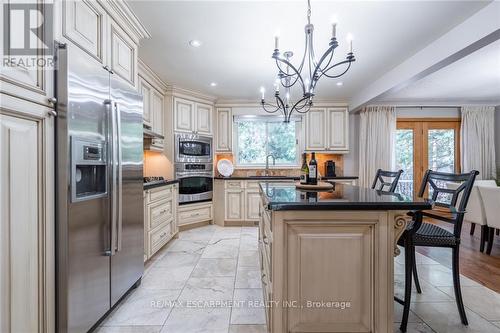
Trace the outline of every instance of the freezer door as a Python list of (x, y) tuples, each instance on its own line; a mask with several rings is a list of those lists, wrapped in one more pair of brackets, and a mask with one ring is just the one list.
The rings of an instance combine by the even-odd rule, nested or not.
[(111, 257), (111, 305), (115, 304), (142, 276), (144, 268), (143, 262), (144, 240), (143, 199), (143, 106), (142, 97), (127, 83), (111, 74), (111, 97), (116, 124), (115, 151), (114, 157), (117, 162), (116, 183), (115, 200), (116, 208), (112, 214), (112, 246), (115, 252)]
[(56, 193), (57, 207), (57, 321), (58, 325), (57, 332), (87, 332), (110, 308), (110, 259), (108, 251), (110, 247), (110, 213), (109, 209), (110, 203), (108, 177), (108, 156), (107, 151), (108, 129), (107, 108), (103, 101), (109, 98), (109, 74), (99, 63), (76, 47), (67, 44), (66, 48), (58, 48), (57, 95), (58, 102), (57, 131), (57, 189)]

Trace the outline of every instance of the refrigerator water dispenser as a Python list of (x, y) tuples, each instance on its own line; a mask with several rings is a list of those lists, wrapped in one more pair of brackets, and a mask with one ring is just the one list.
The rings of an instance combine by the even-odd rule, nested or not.
[(107, 173), (106, 142), (97, 140), (95, 141), (72, 137), (71, 140), (71, 155), (72, 159), (71, 168), (71, 190), (72, 202), (83, 201), (107, 196)]

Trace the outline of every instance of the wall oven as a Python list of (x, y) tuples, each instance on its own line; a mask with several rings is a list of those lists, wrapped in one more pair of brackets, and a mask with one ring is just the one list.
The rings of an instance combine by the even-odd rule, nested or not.
[(192, 134), (177, 133), (175, 136), (175, 163), (190, 163), (195, 162), (212, 163), (213, 151), (212, 138), (210, 137), (203, 136)]
[(176, 163), (175, 168), (175, 172), (176, 178), (179, 182), (179, 203), (182, 204), (211, 200), (213, 195), (213, 163)]

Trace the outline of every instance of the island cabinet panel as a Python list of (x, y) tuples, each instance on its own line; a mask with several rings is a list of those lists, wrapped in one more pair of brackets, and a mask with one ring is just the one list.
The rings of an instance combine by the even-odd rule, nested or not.
[(393, 312), (393, 258), (395, 251), (395, 211), (301, 210), (269, 210), (263, 195), (260, 207), (259, 236), (259, 251), (264, 300), (274, 306), (266, 308), (266, 318), (270, 333), (295, 332), (392, 332)]
[(288, 299), (298, 303), (298, 307), (291, 307), (288, 312), (288, 326), (295, 331), (316, 331), (343, 332), (347, 331), (370, 332), (372, 307), (371, 297), (373, 290), (372, 268), (371, 261), (374, 254), (373, 241), (373, 227), (369, 225), (342, 226), (342, 225), (311, 226), (299, 225), (288, 225), (287, 239), (288, 273)]

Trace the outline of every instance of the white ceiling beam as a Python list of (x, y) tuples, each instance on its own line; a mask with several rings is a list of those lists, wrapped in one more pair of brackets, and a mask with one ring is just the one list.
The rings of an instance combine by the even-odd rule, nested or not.
[(351, 112), (357, 112), (363, 107), (390, 93), (395, 92), (437, 71), (491, 43), (500, 39), (500, 2), (494, 1), (436, 40), (362, 90), (351, 98), (349, 104)]

